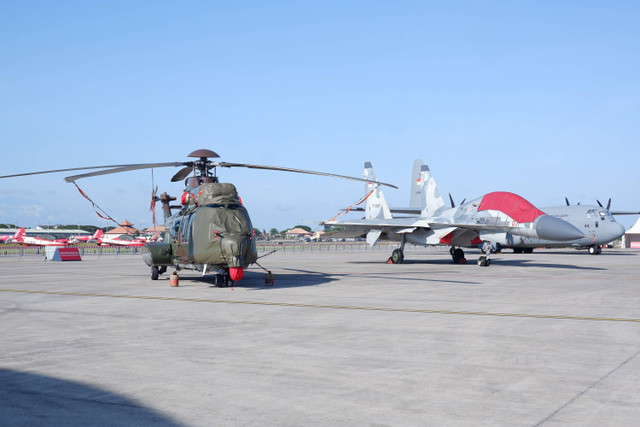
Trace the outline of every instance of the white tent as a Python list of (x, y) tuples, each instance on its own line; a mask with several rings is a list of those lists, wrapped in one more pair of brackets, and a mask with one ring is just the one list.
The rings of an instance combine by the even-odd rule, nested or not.
[(622, 240), (622, 248), (636, 248), (640, 249), (640, 217), (633, 226), (628, 230), (624, 233)]

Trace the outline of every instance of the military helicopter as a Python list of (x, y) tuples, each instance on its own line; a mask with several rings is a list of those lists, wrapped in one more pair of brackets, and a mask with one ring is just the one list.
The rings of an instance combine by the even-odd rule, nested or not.
[(159, 196), (152, 194), (152, 204), (160, 201), (165, 221), (165, 234), (162, 242), (147, 243), (143, 249), (143, 260), (151, 269), (151, 280), (157, 280), (168, 268), (197, 270), (205, 274), (216, 271), (214, 278), (216, 286), (224, 287), (243, 279), (245, 268), (257, 262), (258, 258), (252, 224), (247, 210), (243, 205), (233, 184), (220, 182), (216, 174), (217, 167), (226, 168), (238, 167), (282, 171), (326, 176), (365, 182), (397, 188), (391, 184), (342, 175), (283, 167), (211, 161), (212, 158), (219, 158), (219, 154), (207, 149), (198, 149), (187, 156), (198, 160), (182, 162), (149, 163), (71, 168), (0, 176), (4, 178), (40, 174), (97, 169), (102, 170), (66, 177), (64, 181), (72, 183), (79, 179), (109, 174), (145, 169), (184, 166), (172, 177), (171, 182), (185, 181), (185, 189), (177, 206), (170, 203), (178, 200), (165, 192)]

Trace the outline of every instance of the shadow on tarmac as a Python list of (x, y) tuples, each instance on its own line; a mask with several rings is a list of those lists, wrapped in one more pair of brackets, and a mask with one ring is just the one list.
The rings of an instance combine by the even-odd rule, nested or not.
[[(418, 277), (413, 277), (409, 275), (403, 275), (396, 271), (390, 271), (387, 273), (375, 272), (377, 273), (369, 273), (362, 271), (347, 273), (338, 273), (330, 274), (297, 269), (284, 269), (292, 273), (279, 273), (276, 277), (276, 287), (282, 288), (304, 286), (312, 286), (319, 285), (342, 279), (345, 277), (356, 277), (365, 278), (373, 280), (393, 280), (394, 282), (405, 281), (426, 282), (449, 283), (470, 285), (481, 284), (480, 282), (476, 282), (453, 280), (429, 279), (422, 276)], [(358, 262), (350, 262), (347, 264), (367, 264)], [(271, 287), (260, 286), (260, 289), (270, 289)]]
[(606, 268), (598, 267), (580, 266), (568, 264), (562, 264), (540, 263), (533, 259), (507, 259), (501, 258), (495, 262), (506, 266), (529, 267), (553, 268), (564, 269), (569, 269), (589, 271), (606, 271)]
[[(236, 282), (234, 286), (238, 288), (257, 289), (292, 288), (310, 286), (316, 286), (338, 280), (338, 276), (320, 272), (300, 270), (289, 270), (293, 272), (283, 272), (281, 268), (275, 275), (275, 286), (265, 284), (265, 271), (245, 271), (244, 277), (240, 282)], [(214, 279), (212, 275), (203, 276), (194, 277), (186, 276), (180, 278), (180, 286), (187, 285), (189, 282), (202, 284), (214, 287)]]
[(131, 399), (88, 385), (53, 377), (5, 369), (0, 369), (0, 403), (1, 425), (27, 425), (31, 426), (72, 425), (136, 425), (181, 426), (183, 425)]
[[(570, 269), (581, 270), (603, 271), (607, 268), (579, 266), (568, 264), (542, 263), (537, 262), (534, 258), (525, 259), (519, 258), (517, 259), (513, 258), (509, 259), (510, 255), (506, 257), (499, 255), (493, 255), (491, 258), (492, 263), (491, 267), (500, 266), (536, 267), (549, 268)], [(404, 265), (416, 265), (420, 264), (425, 265), (452, 266), (456, 268), (464, 268), (468, 266), (477, 267), (477, 257), (466, 257), (467, 262), (463, 264), (454, 264), (452, 260), (448, 258), (434, 259), (409, 259), (405, 258), (402, 264), (398, 264), (399, 266)], [(371, 261), (355, 261), (349, 263), (362, 265), (371, 264), (378, 264), (381, 262)], [(518, 254), (513, 256), (523, 256)]]

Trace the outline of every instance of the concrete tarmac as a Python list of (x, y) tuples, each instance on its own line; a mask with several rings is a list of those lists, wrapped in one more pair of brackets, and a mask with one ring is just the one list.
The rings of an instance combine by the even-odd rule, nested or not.
[(275, 273), (275, 287), (264, 286), (264, 272), (253, 266), (235, 288), (214, 288), (196, 272), (180, 272), (180, 287), (170, 287), (168, 274), (153, 282), (140, 256), (86, 257), (82, 262), (57, 262), (0, 257), (0, 425), (164, 425), (187, 426), (234, 425), (447, 425), (476, 426), (637, 425), (640, 418), (640, 251), (606, 249), (599, 257), (572, 250), (549, 250), (528, 254), (494, 255), (491, 267), (478, 267), (474, 262), (480, 254), (468, 252), (469, 265), (453, 265), (447, 250), (408, 249), (404, 265), (385, 264), (388, 253), (380, 251), (278, 252), (259, 261)]

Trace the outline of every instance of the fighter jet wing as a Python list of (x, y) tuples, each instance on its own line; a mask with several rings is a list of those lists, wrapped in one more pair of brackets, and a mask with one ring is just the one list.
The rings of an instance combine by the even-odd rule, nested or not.
[[(422, 210), (418, 208), (406, 207), (390, 207), (389, 210), (392, 214), (399, 214), (420, 215)], [(365, 208), (361, 207), (354, 207), (348, 210), (351, 212), (365, 212)], [(348, 209), (341, 209), (341, 211), (345, 211)]]
[(410, 232), (418, 228), (431, 229), (460, 228), (474, 230), (510, 232), (518, 228), (512, 225), (507, 221), (500, 221), (464, 223), (454, 223), (443, 220), (424, 218), (417, 219), (413, 218), (393, 218), (389, 219), (365, 219), (333, 220), (320, 223), (324, 225), (330, 225), (353, 228), (360, 228), (364, 230), (375, 229), (392, 229), (396, 232)]

